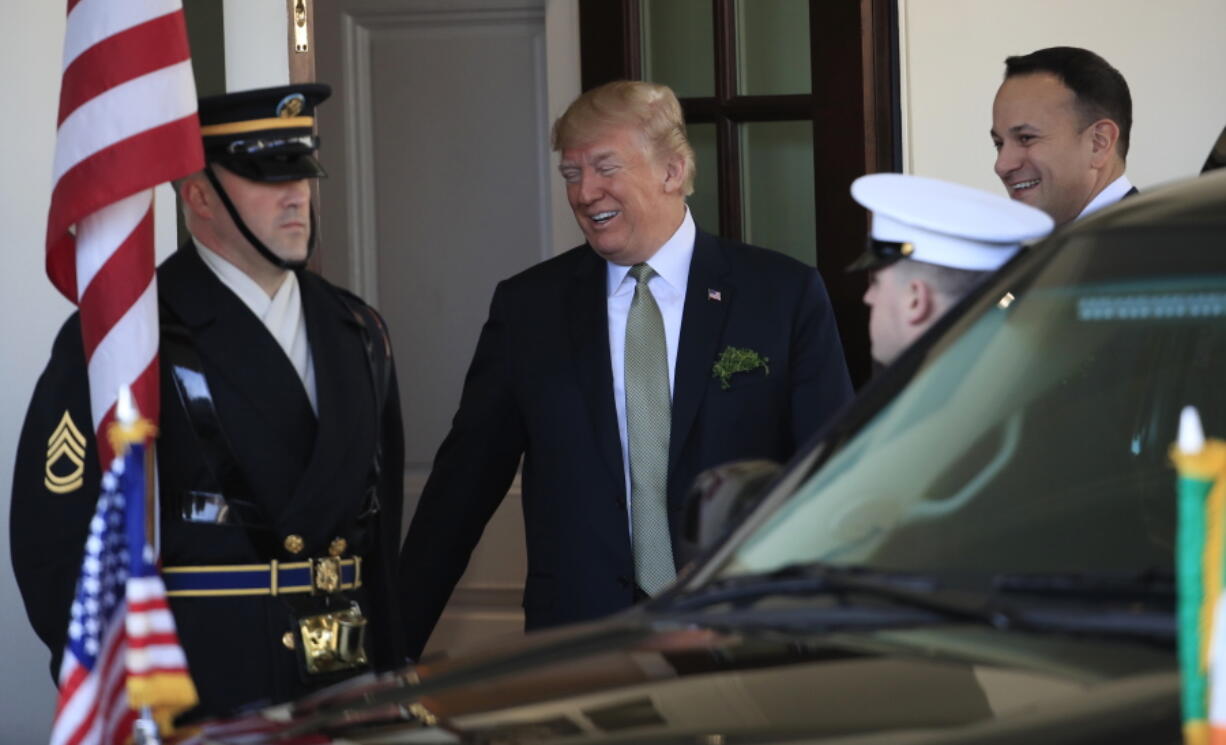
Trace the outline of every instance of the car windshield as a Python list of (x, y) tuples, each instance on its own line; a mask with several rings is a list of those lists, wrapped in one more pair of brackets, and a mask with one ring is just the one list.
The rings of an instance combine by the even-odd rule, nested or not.
[(782, 482), (796, 484), (786, 498), (779, 487), (716, 561), (715, 579), (813, 563), (865, 566), (884, 571), (959, 573), (1131, 572), (1172, 569), (1175, 516), (1174, 472), (1168, 459), (1183, 405), (1198, 406), (1208, 435), (1226, 435), (1226, 256), (1220, 234), (1201, 228), (1077, 232), (1019, 261), (1002, 273), (922, 356), (909, 384), (828, 453), (799, 459)]

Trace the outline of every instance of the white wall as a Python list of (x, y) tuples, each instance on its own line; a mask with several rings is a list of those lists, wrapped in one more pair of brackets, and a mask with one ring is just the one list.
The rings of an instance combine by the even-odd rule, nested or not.
[(995, 155), (989, 135), (992, 102), (1004, 72), (1003, 58), (1057, 45), (1080, 46), (1100, 54), (1126, 77), (1133, 97), (1134, 121), (1127, 176), (1140, 188), (1197, 174), (1226, 119), (1223, 76), (1226, 71), (1226, 49), (1220, 33), (1226, 26), (1226, 1), (1210, 0), (1032, 0), (1022, 3), (999, 0), (899, 0), (905, 170), (916, 174), (947, 179), (1004, 194), (992, 170)]
[(8, 115), (0, 119), (0, 142), (4, 142), (4, 166), (0, 170), (0, 225), (4, 225), (4, 270), (0, 275), (0, 382), (0, 523), (5, 549), (0, 560), (0, 697), (0, 743), (45, 742), (54, 706), (55, 691), (48, 672), (48, 652), (30, 629), (13, 576), (9, 552), (8, 505), (17, 440), (28, 400), (57, 330), (72, 308), (46, 281), (43, 266), (46, 215), (49, 202), (64, 20), (63, 3), (6, 3), (4, 24), (11, 30), (0, 45), (0, 69), (10, 71)]

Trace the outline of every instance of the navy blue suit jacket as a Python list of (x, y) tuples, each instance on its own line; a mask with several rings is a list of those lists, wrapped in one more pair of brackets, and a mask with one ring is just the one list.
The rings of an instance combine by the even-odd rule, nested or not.
[[(410, 656), (418, 657), (489, 518), (505, 495), (523, 458), (522, 489), (528, 560), (524, 605), (528, 630), (589, 619), (627, 608), (635, 599), (621, 447), (615, 411), (607, 323), (606, 262), (585, 244), (498, 284), (466, 379), (458, 412), (438, 453), (402, 551), (400, 580)], [(685, 493), (700, 470), (743, 457), (785, 460), (853, 395), (827, 292), (816, 270), (781, 254), (699, 232), (695, 239), (674, 377), (668, 496), (672, 533), (676, 544)], [(711, 373), (715, 361), (727, 346), (749, 348), (769, 359), (769, 369), (734, 374), (726, 391)]]

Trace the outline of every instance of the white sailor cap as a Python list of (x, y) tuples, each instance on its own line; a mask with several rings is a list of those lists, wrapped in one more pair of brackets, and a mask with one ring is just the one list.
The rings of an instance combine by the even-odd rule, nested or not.
[(1042, 211), (1003, 196), (954, 183), (912, 175), (885, 173), (862, 176), (851, 185), (852, 196), (861, 205), (872, 211), (872, 228), (866, 251), (847, 271), (879, 268), (903, 258), (947, 267), (976, 271), (988, 271), (998, 269), (1018, 251), (1022, 243), (1044, 237), (1054, 228), (1053, 219)]

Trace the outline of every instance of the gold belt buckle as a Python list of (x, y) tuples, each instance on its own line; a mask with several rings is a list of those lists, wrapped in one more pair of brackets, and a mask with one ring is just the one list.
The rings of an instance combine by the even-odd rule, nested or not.
[(341, 561), (340, 557), (324, 557), (311, 559), (311, 576), (312, 594), (328, 594), (336, 592), (340, 589), (342, 584)]
[(306, 669), (308, 673), (327, 673), (359, 667), (367, 663), (364, 640), (367, 621), (355, 602), (349, 609), (306, 617), (299, 620)]

